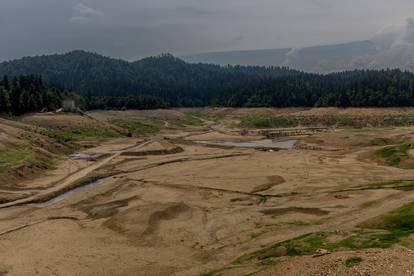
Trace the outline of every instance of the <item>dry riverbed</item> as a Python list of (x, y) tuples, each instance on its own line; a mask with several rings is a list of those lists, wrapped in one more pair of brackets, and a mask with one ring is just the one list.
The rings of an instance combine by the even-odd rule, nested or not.
[[(103, 112), (91, 114), (92, 118), (110, 123), (114, 115), (119, 120), (144, 120), (161, 131), (130, 137), (115, 137), (102, 141), (86, 141), (93, 145), (68, 159), (61, 159), (47, 174), (34, 179), (21, 180), (14, 190), (3, 182), (0, 193), (5, 195), (0, 207), (0, 275), (201, 275), (244, 275), (250, 273), (265, 275), (325, 275), (327, 268), (338, 275), (413, 275), (412, 261), (414, 240), (410, 231), (380, 227), (380, 222), (387, 220), (383, 216), (403, 206), (414, 202), (414, 172), (411, 168), (411, 145), (414, 135), (414, 129), (406, 126), (366, 128), (349, 128), (330, 127), (325, 131), (292, 137), (263, 137), (260, 132), (249, 134), (236, 124), (244, 110), (227, 112), (227, 118), (219, 110), (212, 110), (208, 116), (186, 118), (182, 111), (160, 112), (158, 122), (156, 112)], [(390, 263), (388, 274), (376, 274), (378, 259), (384, 258)], [(310, 257), (317, 249), (327, 249), (331, 254), (317, 258)], [(306, 110), (288, 110), (306, 116)], [(26, 121), (36, 123), (40, 119), (27, 117)], [(283, 145), (280, 150), (274, 145)]]

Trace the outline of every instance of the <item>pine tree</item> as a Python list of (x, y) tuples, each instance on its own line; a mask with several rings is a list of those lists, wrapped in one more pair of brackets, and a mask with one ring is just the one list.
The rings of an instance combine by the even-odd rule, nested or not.
[(3, 76), (3, 85), (5, 89), (5, 90), (9, 91), (10, 90), (10, 86), (9, 81), (7, 76), (5, 76), (7, 75)]
[(10, 113), (10, 106), (9, 93), (5, 88), (1, 87), (0, 88), (0, 113)]

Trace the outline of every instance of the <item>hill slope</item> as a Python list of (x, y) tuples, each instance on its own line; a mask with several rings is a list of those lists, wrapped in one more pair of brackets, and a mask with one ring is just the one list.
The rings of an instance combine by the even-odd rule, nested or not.
[[(34, 74), (41, 75), (43, 79), (57, 86), (61, 86), (67, 89), (78, 91), (82, 95), (88, 97), (133, 97), (137, 104), (130, 107), (141, 108), (150, 108), (168, 106), (200, 106), (205, 105), (208, 97), (245, 82), (260, 78), (285, 76), (299, 73), (299, 72), (283, 68), (245, 67), (222, 67), (217, 65), (199, 64), (189, 64), (170, 55), (165, 55), (147, 58), (136, 62), (128, 62), (82, 51), (75, 51), (66, 54), (45, 56), (28, 57), (8, 62), (0, 63), (0, 75), (14, 76), (19, 75)], [(104, 107), (94, 100), (95, 104), (92, 108)]]
[[(5, 74), (11, 76), (18, 74), (40, 74), (46, 82), (51, 82), (53, 86), (76, 91), (86, 98), (87, 109), (123, 108), (134, 109), (148, 109), (174, 107), (227, 106), (236, 107), (288, 107), (337, 106), (345, 107), (352, 106), (414, 106), (414, 74), (397, 70), (359, 70), (321, 75), (292, 70), (285, 67), (223, 66), (198, 63), (191, 64), (170, 55), (148, 58), (135, 62), (128, 62), (81, 51), (74, 51), (67, 54), (26, 58), (0, 64), (0, 75)], [(342, 45), (331, 49), (307, 49), (308, 62), (312, 63), (322, 53), (331, 53), (335, 56), (336, 51), (342, 47), (344, 53), (347, 46)], [(16, 102), (22, 102), (24, 96), (11, 96), (30, 94), (32, 90), (30, 85), (25, 94), (16, 92), (20, 86), (12, 85), (16, 81), (12, 79), (10, 98), (15, 98)], [(364, 50), (348, 51), (349, 57)], [(0, 88), (5, 85), (0, 80)]]
[(311, 47), (297, 48), (270, 49), (260, 50), (236, 51), (220, 52), (202, 53), (183, 57), (184, 60), (190, 62), (200, 62), (225, 65), (250, 65), (273, 66), (287, 66), (301, 70), (312, 72), (325, 72), (323, 73), (338, 71), (368, 68), (368, 63), (364, 64), (363, 60), (375, 55), (378, 51), (375, 44), (370, 41), (359, 41), (349, 43)]

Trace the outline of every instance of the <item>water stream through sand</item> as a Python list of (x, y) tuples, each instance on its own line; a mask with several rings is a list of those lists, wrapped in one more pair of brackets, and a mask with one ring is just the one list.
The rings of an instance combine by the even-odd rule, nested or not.
[(82, 186), (73, 189), (63, 193), (44, 202), (40, 203), (34, 203), (26, 205), (24, 206), (37, 207), (47, 207), (53, 204), (64, 200), (65, 199), (75, 195), (78, 194), (86, 192), (100, 185), (104, 184), (113, 178), (114, 177), (106, 177)]
[(196, 143), (198, 143), (208, 145), (212, 145), (225, 146), (234, 147), (255, 148), (263, 148), (284, 149), (293, 149), (297, 142), (297, 140), (290, 140), (276, 141), (269, 139), (263, 139), (265, 140), (247, 141), (243, 142), (229, 141), (200, 141)]

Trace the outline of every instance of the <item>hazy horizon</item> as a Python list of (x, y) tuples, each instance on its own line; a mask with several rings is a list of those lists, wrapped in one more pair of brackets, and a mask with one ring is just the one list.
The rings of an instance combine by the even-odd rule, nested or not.
[(112, 57), (133, 60), (162, 53), (170, 53), (179, 56), (197, 53), (263, 49), (292, 48), (344, 43), (371, 39), (383, 30), (400, 29), (411, 16), (410, 12), (414, 7), (414, 1), (398, 0), (391, 4), (384, 0), (373, 0), (338, 2), (323, 0), (304, 0), (282, 1), (261, 0), (253, 2), (245, 0), (214, 0), (207, 2), (192, 0), (141, 0), (137, 1), (123, 0), (115, 2), (107, 0), (69, 0), (62, 2), (50, 0), (3, 0), (0, 4), (0, 34), (7, 42), (0, 45), (0, 61), (35, 55), (58, 53), (79, 49), (95, 52)]

